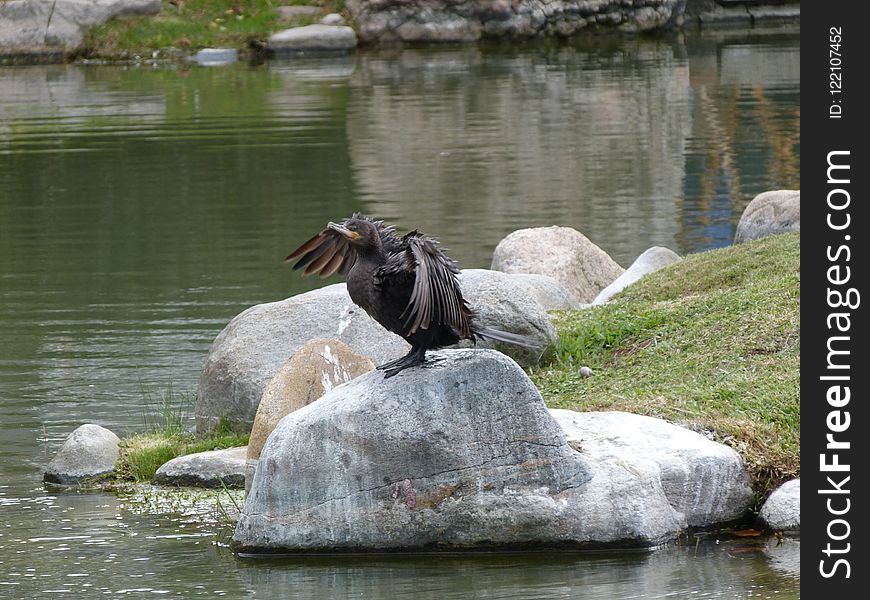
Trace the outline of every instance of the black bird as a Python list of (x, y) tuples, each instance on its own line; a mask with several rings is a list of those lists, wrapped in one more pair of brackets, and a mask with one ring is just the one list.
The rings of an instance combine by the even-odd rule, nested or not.
[(399, 238), (391, 226), (356, 213), (339, 224), (330, 222), (328, 226), (289, 255), (285, 261), (297, 260), (293, 270), (304, 269), (303, 275), (318, 273), (323, 278), (338, 272), (346, 276), (350, 298), (386, 329), (403, 337), (412, 347), (408, 355), (379, 366), (388, 379), (406, 368), (422, 364), (427, 350), (445, 347), (466, 339), (486, 339), (533, 347), (529, 340), (521, 336), (482, 326), (475, 322), (475, 315), (463, 297), (456, 275), (460, 273), (458, 265), (441, 250), (436, 240), (415, 230)]

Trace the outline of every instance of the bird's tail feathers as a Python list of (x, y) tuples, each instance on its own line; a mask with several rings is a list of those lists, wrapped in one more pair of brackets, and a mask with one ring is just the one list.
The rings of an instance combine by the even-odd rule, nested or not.
[(480, 327), (474, 329), (474, 336), (489, 341), (496, 341), (516, 345), (535, 350), (540, 350), (540, 342), (531, 337), (503, 331), (488, 327)]

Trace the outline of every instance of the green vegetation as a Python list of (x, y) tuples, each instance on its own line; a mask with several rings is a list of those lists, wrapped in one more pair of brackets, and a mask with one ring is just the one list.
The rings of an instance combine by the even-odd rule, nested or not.
[(122, 440), (120, 445), (121, 455), (115, 466), (115, 474), (118, 479), (139, 482), (146, 482), (151, 480), (159, 467), (169, 460), (187, 454), (247, 445), (249, 436), (234, 433), (225, 428), (221, 428), (204, 437), (198, 438), (189, 433), (165, 431), (155, 431), (133, 435)]
[[(143, 416), (147, 431), (122, 439), (120, 445), (120, 456), (115, 466), (115, 479), (124, 481), (147, 482), (151, 480), (159, 467), (173, 458), (188, 454), (247, 445), (249, 436), (232, 432), (229, 426), (222, 422), (218, 428), (203, 437), (197, 437), (185, 430), (186, 413), (183, 398), (177, 397), (171, 387), (156, 399), (143, 389), (144, 403), (148, 410)], [(187, 405), (193, 404), (191, 398)]]
[(154, 52), (173, 48), (184, 53), (207, 47), (216, 47), (245, 49), (250, 47), (262, 48), (269, 35), (288, 27), (310, 24), (320, 18), (301, 16), (291, 22), (279, 22), (276, 6), (285, 5), (318, 5), (323, 7), (322, 14), (344, 11), (344, 0), (324, 0), (320, 2), (299, 0), (194, 0), (164, 0), (160, 13), (155, 16), (130, 17), (111, 20), (103, 25), (90, 28), (86, 35), (84, 55), (89, 58), (151, 57)]
[[(682, 262), (652, 274), (627, 289), (608, 305), (558, 315), (557, 325), (559, 337), (548, 362), (530, 373), (549, 406), (582, 410), (619, 410), (658, 417), (705, 431), (742, 454), (762, 496), (784, 480), (795, 476), (799, 471), (800, 257), (800, 234), (794, 233), (686, 257)], [(595, 374), (587, 379), (579, 374), (580, 366), (591, 366)]]

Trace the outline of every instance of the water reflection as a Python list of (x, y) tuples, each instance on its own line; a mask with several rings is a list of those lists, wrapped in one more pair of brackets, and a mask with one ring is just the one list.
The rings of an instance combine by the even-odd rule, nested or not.
[(749, 37), (731, 34), (718, 39), (597, 41), (590, 44), (361, 53), (344, 59), (283, 61), (257, 67), (0, 67), (0, 445), (0, 597), (37, 597), (56, 590), (271, 597), (293, 585), (316, 594), (450, 597), (464, 591), (478, 597), (573, 597), (659, 597), (693, 592), (711, 597), (764, 597), (771, 589), (795, 598), (799, 570), (790, 545), (738, 551), (723, 544), (617, 556), (378, 558), (319, 561), (238, 561), (221, 545), (227, 530), (189, 515), (140, 513), (112, 495), (46, 492), (40, 484), (42, 469), (67, 434), (83, 421), (96, 422), (122, 434), (146, 429), (164, 401), (192, 416), (192, 393), (209, 343), (230, 318), (248, 306), (305, 291), (323, 282), (292, 277), (280, 260), (327, 220), (361, 210), (438, 235), (464, 267), (488, 267), (493, 246), (512, 228), (559, 223), (579, 228), (625, 266), (652, 244), (669, 246), (683, 253), (729, 244), (740, 212), (754, 194), (769, 189), (799, 186), (799, 49), (797, 36)]

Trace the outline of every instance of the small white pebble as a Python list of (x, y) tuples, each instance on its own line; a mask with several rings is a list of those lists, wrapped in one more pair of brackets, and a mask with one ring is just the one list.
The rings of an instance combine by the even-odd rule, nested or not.
[(593, 373), (592, 369), (587, 366), (582, 366), (579, 370), (580, 374), (585, 377), (590, 377), (594, 374)]

